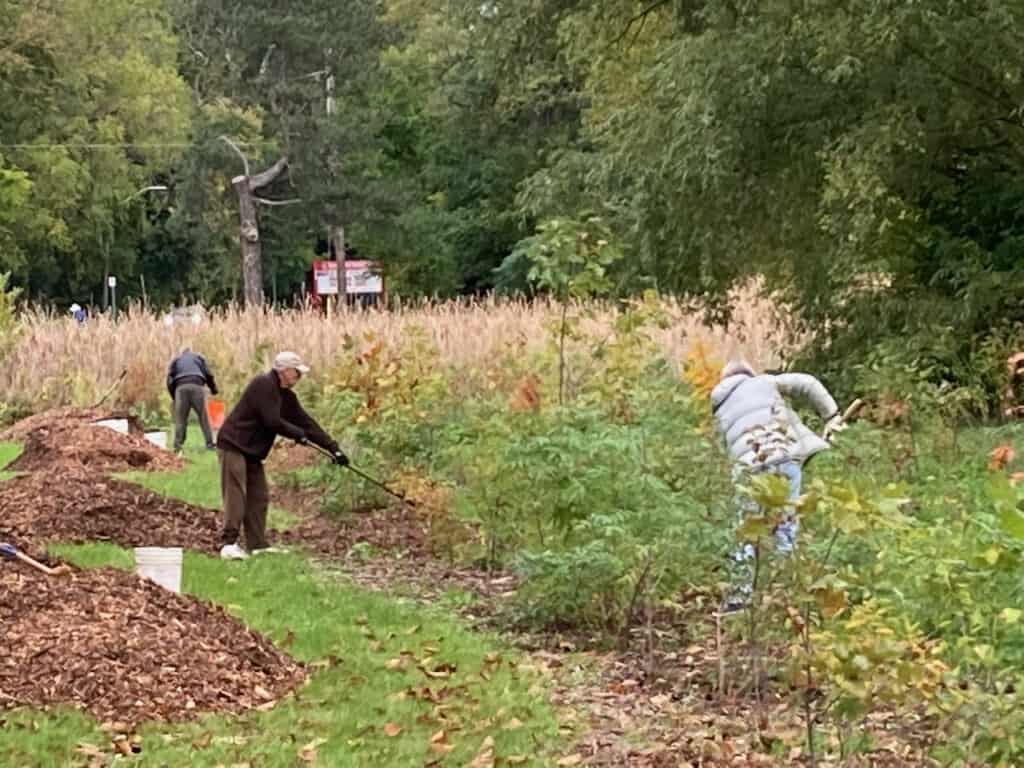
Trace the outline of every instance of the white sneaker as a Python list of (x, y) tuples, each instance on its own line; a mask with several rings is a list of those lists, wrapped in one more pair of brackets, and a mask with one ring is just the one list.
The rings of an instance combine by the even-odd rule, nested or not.
[(243, 560), (248, 558), (250, 556), (237, 544), (229, 544), (223, 546), (220, 551), (220, 558), (227, 560)]
[(251, 553), (252, 555), (269, 554), (284, 554), (288, 553), (288, 549), (272, 546), (254, 549)]

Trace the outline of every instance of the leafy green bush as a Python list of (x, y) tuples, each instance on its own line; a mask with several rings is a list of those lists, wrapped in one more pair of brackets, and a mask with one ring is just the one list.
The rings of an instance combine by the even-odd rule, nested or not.
[(13, 347), (17, 341), (20, 329), (16, 313), (16, 302), (21, 292), (18, 288), (9, 287), (10, 273), (0, 273), (0, 360), (2, 360)]

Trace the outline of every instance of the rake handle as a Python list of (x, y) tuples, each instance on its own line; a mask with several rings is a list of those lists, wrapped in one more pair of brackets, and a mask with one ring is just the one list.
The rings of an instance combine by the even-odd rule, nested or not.
[[(353, 466), (349, 463), (344, 465), (344, 467), (358, 476), (392, 496), (413, 508), (416, 508), (416, 503), (407, 497), (395, 491), (382, 482)], [(316, 443), (309, 442), (305, 443), (325, 455), (334, 460), (334, 454)]]

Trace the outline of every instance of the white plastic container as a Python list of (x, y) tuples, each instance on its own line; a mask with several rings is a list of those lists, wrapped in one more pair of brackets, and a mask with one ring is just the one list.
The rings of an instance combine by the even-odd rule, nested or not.
[(140, 576), (151, 580), (167, 589), (180, 594), (182, 567), (182, 548), (178, 547), (169, 548), (153, 547), (138, 547), (134, 549), (136, 564), (136, 573)]
[(145, 437), (148, 441), (160, 448), (166, 450), (167, 448), (167, 434), (163, 431), (153, 431), (151, 432), (146, 432)]
[(113, 430), (122, 434), (128, 434), (129, 430), (129, 423), (127, 419), (110, 419), (94, 422), (95, 425), (105, 427)]

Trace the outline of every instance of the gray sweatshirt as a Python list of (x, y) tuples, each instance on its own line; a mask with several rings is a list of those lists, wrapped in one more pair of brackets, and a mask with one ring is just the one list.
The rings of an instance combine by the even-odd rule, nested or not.
[(789, 373), (777, 375), (734, 375), (722, 380), (711, 393), (711, 401), (717, 427), (733, 459), (744, 466), (774, 465), (790, 461), (802, 463), (817, 453), (829, 447), (827, 442), (803, 424), (795, 412), (786, 404), (785, 397), (805, 399), (826, 421), (838, 412), (836, 402), (819, 380), (809, 374)]

